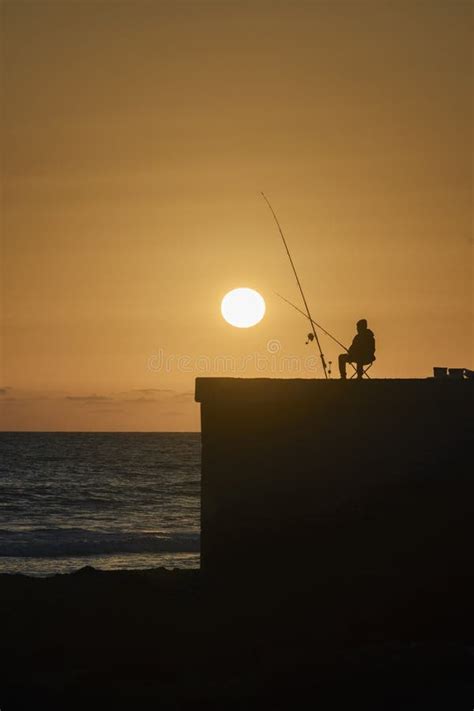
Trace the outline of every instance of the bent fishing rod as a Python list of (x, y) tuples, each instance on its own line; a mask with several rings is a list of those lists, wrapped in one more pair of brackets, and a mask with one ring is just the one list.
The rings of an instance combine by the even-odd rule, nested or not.
[(265, 194), (261, 192), (262, 196), (267, 203), (276, 223), (292, 268), (299, 290), (301, 294), (306, 311), (306, 314), (311, 324), (313, 335), (318, 347), (325, 378), (328, 379), (327, 367), (320, 343), (310, 311), (293, 261), (285, 238), (281, 227), (275, 212)]
[[(311, 320), (314, 326), (318, 328), (324, 333), (328, 336), (346, 351), (348, 352), (348, 348), (330, 333), (326, 330), (318, 323), (312, 319)], [(290, 301), (277, 292), (274, 292), (277, 296), (285, 302), (292, 307), (306, 318), (308, 318), (307, 314), (301, 309)]]

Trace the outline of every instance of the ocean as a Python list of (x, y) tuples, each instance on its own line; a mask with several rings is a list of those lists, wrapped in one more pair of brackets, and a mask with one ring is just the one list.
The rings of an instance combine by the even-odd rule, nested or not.
[(199, 433), (0, 433), (0, 573), (21, 573), (34, 576), (43, 576), (71, 572), (87, 565), (103, 570), (155, 568), (199, 568), (200, 518), (200, 471), (201, 439)]

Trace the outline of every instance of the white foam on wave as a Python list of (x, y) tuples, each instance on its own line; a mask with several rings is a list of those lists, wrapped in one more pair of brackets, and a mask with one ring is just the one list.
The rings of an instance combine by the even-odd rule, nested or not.
[(174, 532), (170, 535), (153, 532), (116, 532), (100, 531), (77, 528), (62, 528), (60, 529), (32, 529), (28, 531), (1, 531), (0, 536), (0, 557), (43, 557), (86, 556), (104, 554), (133, 553), (164, 553), (168, 552), (197, 553), (200, 548), (200, 533), (190, 532)]

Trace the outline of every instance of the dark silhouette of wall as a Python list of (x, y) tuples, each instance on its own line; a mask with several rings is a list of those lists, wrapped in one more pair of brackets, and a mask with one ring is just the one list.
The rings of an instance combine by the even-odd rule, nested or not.
[(474, 381), (461, 380), (376, 380), (358, 381), (197, 378), (195, 399), (201, 403), (202, 433), (202, 573), (209, 586), (254, 601), (259, 597), (280, 606), (287, 599), (317, 599), (355, 609), (365, 618), (377, 608), (383, 617), (390, 609), (448, 591), (461, 604), (472, 582), (474, 526), (474, 476), (471, 465)]

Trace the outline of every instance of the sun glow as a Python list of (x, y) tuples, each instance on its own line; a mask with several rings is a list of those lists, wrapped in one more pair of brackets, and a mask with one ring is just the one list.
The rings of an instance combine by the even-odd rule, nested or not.
[(224, 319), (230, 324), (238, 328), (248, 328), (255, 325), (261, 321), (265, 313), (266, 308), (264, 298), (256, 291), (249, 288), (237, 288), (227, 293), (224, 297), (221, 304), (221, 312)]

